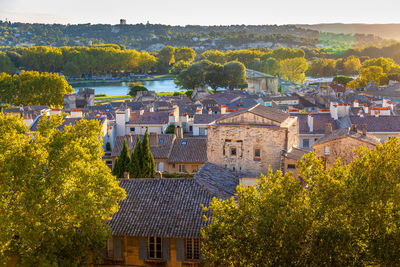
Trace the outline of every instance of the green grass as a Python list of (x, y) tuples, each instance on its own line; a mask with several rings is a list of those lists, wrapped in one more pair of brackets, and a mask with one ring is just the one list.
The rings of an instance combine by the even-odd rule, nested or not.
[(123, 102), (126, 100), (112, 100), (114, 101), (106, 100), (100, 101), (102, 100), (98, 101), (95, 101), (94, 104), (97, 105), (103, 105), (108, 104), (112, 102)]
[(110, 96), (104, 95), (106, 96), (100, 96), (96, 97), (95, 95), (95, 100), (108, 99), (120, 98), (124, 98), (131, 97), (130, 95), (124, 95)]
[(177, 91), (177, 92), (157, 92), (156, 94), (159, 96), (173, 96), (174, 94), (175, 93), (180, 93), (178, 94), (182, 95), (186, 93), (184, 92)]

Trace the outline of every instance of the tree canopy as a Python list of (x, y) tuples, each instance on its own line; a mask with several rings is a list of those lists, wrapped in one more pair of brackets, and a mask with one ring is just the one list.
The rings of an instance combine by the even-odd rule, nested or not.
[(100, 139), (101, 127), (96, 120), (89, 121), (82, 119), (73, 126), (66, 126), (61, 131), (58, 127), (62, 121), (60, 116), (43, 117), (39, 124), (38, 130), (32, 135), (22, 119), (10, 115), (6, 116), (0, 113), (0, 260), (0, 265), (12, 256), (16, 256), (20, 266), (76, 266), (87, 265), (90, 259), (94, 260), (101, 255), (105, 243), (110, 233), (107, 223), (118, 209), (118, 202), (125, 197), (125, 192), (119, 186), (102, 159), (104, 153)]
[(323, 160), (318, 158), (311, 152), (303, 157), (297, 164), (302, 180), (297, 179), (290, 173), (283, 175), (279, 170), (274, 174), (270, 171), (260, 179), (256, 186), (238, 187), (235, 196), (227, 200), (214, 199), (206, 210), (209, 224), (202, 229), (204, 257), (213, 265), (224, 266), (379, 266), (396, 266), (400, 264), (398, 253), (400, 245), (400, 178), (398, 174), (400, 170), (400, 138), (393, 138), (382, 144), (378, 144), (375, 150), (360, 149), (352, 162), (348, 164), (342, 164), (339, 159), (332, 168), (325, 169)]

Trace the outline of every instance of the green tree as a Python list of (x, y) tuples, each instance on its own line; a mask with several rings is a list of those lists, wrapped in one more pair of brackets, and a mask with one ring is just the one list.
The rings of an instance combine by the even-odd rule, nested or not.
[(200, 55), (200, 59), (204, 60), (208, 60), (214, 63), (222, 64), (226, 64), (225, 55), (223, 52), (216, 50), (207, 50)]
[(261, 71), (268, 74), (275, 76), (279, 74), (279, 62), (274, 58), (269, 58), (262, 62), (262, 69)]
[(359, 70), (361, 66), (361, 63), (359, 58), (353, 57), (349, 57), (351, 58), (348, 58), (343, 62), (344, 72), (345, 75), (356, 75)]
[(374, 81), (376, 84), (381, 85), (387, 84), (384, 79), (385, 79), (386, 75), (384, 72), (382, 67), (376, 66), (371, 66), (369, 67), (365, 67), (361, 68), (359, 75), (362, 81), (366, 81), (364, 82), (367, 83), (370, 81)]
[(142, 143), (139, 136), (137, 136), (137, 138), (135, 148), (133, 152), (132, 153), (130, 160), (130, 165), (129, 169), (130, 177), (133, 178), (143, 178), (142, 171), (142, 162), (143, 158)]
[(224, 75), (224, 68), (222, 65), (215, 63), (211, 63), (211, 61), (208, 67), (207, 65), (207, 67), (204, 79), (205, 79), (205, 83), (209, 86), (216, 92), (217, 88), (226, 86), (226, 78)]
[(149, 90), (145, 87), (143, 85), (141, 82), (130, 82), (132, 83), (128, 83), (129, 92), (128, 94), (133, 97), (135, 97), (137, 93), (137, 92), (142, 91), (147, 91)]
[(17, 256), (19, 266), (84, 266), (101, 256), (106, 241), (110, 234), (110, 229), (106, 224), (114, 213), (118, 211), (118, 202), (124, 198), (125, 194), (102, 159), (104, 152), (100, 139), (101, 128), (97, 121), (80, 120), (75, 126), (66, 126), (62, 131), (58, 127), (62, 120), (60, 116), (43, 117), (36, 132), (32, 134), (21, 118), (6, 116), (0, 112), (0, 266), (12, 256)]
[(305, 79), (305, 72), (307, 71), (308, 67), (307, 61), (303, 58), (297, 57), (299, 58), (292, 58), (286, 59), (280, 62), (280, 75), (281, 77), (290, 81), (295, 82), (303, 83)]
[(246, 69), (245, 65), (241, 63), (236, 61), (232, 61), (224, 65), (224, 71), (223, 69), (224, 75), (224, 83), (225, 81), (227, 87), (232, 90), (235, 87), (244, 85), (247, 81), (246, 74)]
[(202, 252), (208, 262), (215, 266), (282, 266), (305, 265), (305, 260), (303, 256), (305, 243), (312, 225), (312, 212), (309, 207), (309, 201), (306, 188), (300, 186), (297, 179), (288, 174), (284, 176), (279, 170), (274, 174), (270, 170), (266, 176), (262, 176), (257, 186), (237, 187), (235, 197), (225, 200), (214, 199), (206, 210), (210, 215), (207, 219), (208, 225), (201, 230), (203, 241)]
[(150, 150), (149, 140), (148, 129), (146, 129), (141, 146), (142, 160), (142, 166), (141, 172), (142, 178), (154, 178), (155, 173), (156, 171), (154, 158)]
[(124, 137), (124, 140), (120, 155), (119, 159), (118, 157), (118, 162), (116, 162), (114, 166), (115, 171), (114, 174), (117, 178), (124, 178), (124, 174), (125, 172), (129, 172), (130, 166), (130, 159), (129, 150), (126, 139)]
[(170, 72), (174, 74), (178, 74), (187, 69), (190, 65), (190, 63), (186, 61), (181, 61), (183, 60), (176, 62), (171, 69), (171, 71)]
[(353, 78), (345, 76), (336, 76), (335, 78), (334, 76), (333, 83), (339, 84), (343, 84), (342, 85), (346, 86), (349, 82), (354, 80)]
[(15, 71), (15, 67), (13, 63), (9, 57), (4, 53), (0, 52), (0, 73), (3, 72), (10, 74), (13, 74)]
[(179, 47), (177, 48), (176, 48), (174, 56), (176, 62), (182, 61), (191, 62), (195, 59), (196, 55), (196, 53), (192, 48), (186, 47)]
[(158, 61), (156, 66), (157, 72), (162, 73), (168, 73), (168, 70), (171, 65), (175, 62), (175, 56), (174, 58), (175, 50), (177, 48), (170, 46), (166, 46), (158, 52), (157, 57)]

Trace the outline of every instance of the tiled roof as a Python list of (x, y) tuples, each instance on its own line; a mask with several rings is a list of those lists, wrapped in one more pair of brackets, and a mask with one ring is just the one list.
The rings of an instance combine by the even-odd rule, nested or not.
[(195, 175), (194, 178), (198, 184), (199, 184), (206, 190), (218, 198), (225, 199), (229, 198), (233, 196), (239, 183), (239, 175), (227, 169), (208, 162), (206, 162), (198, 171)]
[(203, 213), (202, 206), (210, 203), (212, 199), (212, 195), (196, 183), (195, 179), (191, 178), (184, 178), (182, 179), (129, 179), (120, 181), (120, 186), (126, 190), (127, 196), (125, 200), (120, 201), (120, 208), (118, 212), (114, 214), (112, 219), (109, 223), (112, 229), (112, 235), (118, 235), (141, 236), (143, 237), (152, 236), (184, 238), (196, 238), (200, 236), (200, 228), (206, 224), (202, 217)]
[(352, 124), (357, 124), (359, 127), (364, 124), (367, 124), (367, 132), (400, 132), (400, 116), (381, 116), (377, 117), (373, 116), (367, 116), (363, 117), (355, 116), (350, 116), (350, 121), (351, 119)]
[(351, 128), (342, 128), (344, 129), (340, 129), (333, 131), (329, 134), (327, 134), (320, 138), (318, 140), (314, 145), (323, 143), (345, 137), (349, 137), (357, 139), (361, 141), (369, 143), (375, 145), (379, 143), (379, 139), (374, 136), (369, 134), (365, 135), (361, 134), (363, 133), (359, 131), (352, 131)]
[(199, 138), (194, 137), (190, 138), (179, 138), (175, 139), (168, 161), (168, 162), (173, 163), (203, 163), (207, 161), (207, 138)]
[[(150, 150), (153, 155), (153, 157), (158, 159), (163, 158), (163, 159), (168, 158), (170, 153), (175, 136), (174, 134), (158, 134), (158, 139), (159, 141), (157, 146), (150, 146)], [(111, 155), (113, 157), (119, 157), (122, 149), (124, 137), (127, 141), (127, 144), (129, 148), (129, 154), (131, 154), (135, 147), (137, 139), (137, 135), (128, 135), (124, 136), (117, 136), (115, 140), (113, 149)], [(143, 139), (143, 135), (140, 135), (140, 138)]]
[(207, 124), (212, 122), (221, 117), (223, 115), (217, 114), (210, 114), (212, 115), (206, 114), (197, 114), (195, 115), (194, 116), (194, 124)]
[(135, 111), (131, 113), (129, 124), (141, 124), (145, 125), (154, 124), (166, 124), (168, 123), (170, 111), (157, 111), (153, 112), (145, 111), (141, 116), (139, 111)]
[(290, 115), (279, 110), (274, 108), (265, 106), (260, 104), (256, 104), (255, 106), (237, 111), (229, 114), (225, 115), (218, 120), (217, 121), (227, 118), (237, 116), (235, 115), (241, 114), (247, 112), (249, 112), (264, 118), (281, 123), (291, 116)]
[(288, 158), (296, 160), (300, 160), (304, 154), (308, 153), (308, 151), (297, 148), (292, 147), (294, 148), (290, 149), (292, 150), (288, 152), (284, 155)]
[(337, 126), (334, 120), (330, 117), (330, 113), (321, 113), (317, 114), (313, 114), (313, 132), (310, 132), (309, 129), (307, 122), (307, 118), (308, 114), (292, 114), (292, 116), (294, 116), (298, 117), (299, 131), (300, 134), (323, 134), (325, 133), (326, 123), (330, 123), (332, 124), (332, 128), (333, 130), (337, 129)]

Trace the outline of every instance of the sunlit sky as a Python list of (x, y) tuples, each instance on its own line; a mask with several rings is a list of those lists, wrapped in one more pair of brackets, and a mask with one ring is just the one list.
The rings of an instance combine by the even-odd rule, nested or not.
[(60, 23), (64, 24), (91, 23), (118, 24), (120, 18), (126, 18), (128, 24), (143, 23), (148, 22), (175, 25), (186, 25), (190, 24), (203, 25), (215, 25), (248, 24), (254, 25), (267, 24), (310, 24), (339, 22), (344, 23), (400, 23), (399, 9), (400, 5), (400, 0), (306, 0), (246, 0), (242, 1), (232, 0), (103, 0), (0, 0), (0, 20), (9, 20), (16, 22)]

